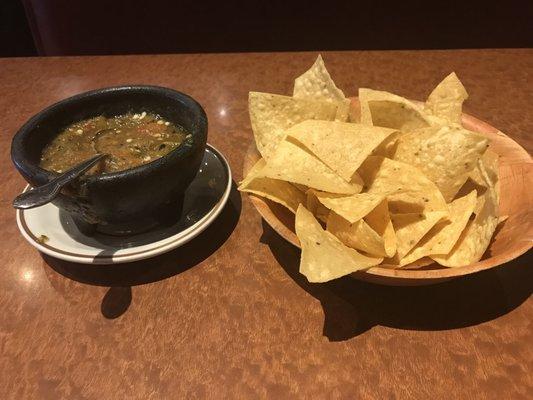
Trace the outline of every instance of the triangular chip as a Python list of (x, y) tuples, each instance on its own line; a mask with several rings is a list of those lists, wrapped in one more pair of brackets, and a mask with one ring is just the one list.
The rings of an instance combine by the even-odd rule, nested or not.
[(469, 97), (466, 90), (455, 73), (451, 72), (432, 92), (427, 99), (425, 106), (425, 111), (433, 116), (444, 119), (449, 122), (459, 124), (461, 124), (462, 103)]
[(391, 214), (391, 219), (395, 230), (397, 241), (397, 258), (400, 260), (413, 249), (424, 236), (435, 224), (448, 215), (448, 213), (443, 211), (438, 211), (434, 212), (429, 212), (425, 214), (417, 214), (413, 213), (409, 214)]
[(283, 140), (267, 162), (265, 167), (261, 171), (261, 175), (270, 178), (283, 180), (311, 187), (319, 190), (333, 193), (352, 194), (359, 193), (363, 187), (360, 184), (348, 183), (313, 155), (297, 144), (287, 140)]
[(305, 194), (309, 189), (309, 187), (305, 185), (303, 185), (296, 183), (292, 183), (293, 187), (294, 186), (300, 191)]
[(361, 109), (361, 123), (371, 125), (385, 127), (404, 131), (408, 131), (432, 125), (430, 121), (423, 113), (420, 107), (406, 99), (388, 92), (362, 88), (359, 91), (359, 98)]
[[(327, 224), (327, 220), (330, 213), (330, 210), (323, 205), (319, 200), (316, 195), (317, 193), (321, 193), (323, 192), (318, 192), (313, 189), (309, 189), (306, 193), (306, 208), (319, 220)], [(335, 196), (334, 194), (330, 194), (331, 196)]]
[(389, 209), (391, 213), (419, 213), (431, 211), (447, 211), (447, 205), (436, 185), (423, 175), (421, 171), (415, 167), (401, 162), (378, 156), (369, 156), (361, 166), (358, 171), (364, 182), (368, 193), (380, 194), (386, 194), (389, 202)]
[(462, 232), (465, 228), (473, 212), (476, 205), (477, 197), (476, 191), (472, 191), (466, 196), (456, 199), (449, 206), (449, 211), (448, 220), (442, 221), (436, 224), (420, 241), (412, 251), (399, 261), (401, 266), (406, 265), (426, 256), (434, 254), (445, 254), (449, 253), (459, 238)]
[(324, 100), (335, 103), (344, 101), (345, 97), (343, 92), (337, 88), (326, 68), (321, 55), (319, 55), (311, 68), (295, 80), (293, 95), (294, 98)]
[(295, 213), (300, 203), (304, 203), (306, 199), (305, 195), (295, 187), (289, 183), (284, 181), (259, 176), (262, 170), (266, 164), (264, 160), (260, 159), (250, 171), (245, 179), (240, 183), (239, 190), (243, 192), (247, 192), (264, 197), (280, 204), (286, 207), (291, 211)]
[[(320, 121), (309, 120), (298, 124), (287, 130), (286, 134), (302, 144), (339, 175), (350, 183), (360, 165), (382, 141), (395, 131), (391, 129), (375, 127), (365, 125), (342, 122)], [(354, 181), (359, 180), (356, 175)]]
[[(499, 156), (493, 151), (489, 147), (479, 160), (476, 166), (469, 175), (470, 180), (478, 186), (481, 186), (487, 188), (491, 187), (495, 189), (498, 202), (499, 202), (500, 193), (499, 176)], [(460, 191), (463, 192), (463, 187)]]
[(490, 185), (494, 187), (499, 179), (499, 158), (498, 154), (493, 151), (489, 148), (488, 148), (483, 155), (481, 159), (483, 165)]
[(409, 133), (399, 131), (395, 131), (390, 135), (378, 146), (373, 150), (372, 155), (381, 156), (389, 158), (393, 158), (397, 148), (400, 137), (408, 134)]
[(351, 101), (350, 99), (345, 99), (345, 100), (338, 103), (338, 105), (337, 112), (335, 117), (335, 121), (344, 122), (348, 122), (350, 117), (349, 115), (350, 111)]
[(479, 186), (482, 186), (487, 187), (487, 183), (484, 177), (483, 176), (483, 172), (480, 170), (483, 168), (480, 164), (481, 162), (481, 158), (476, 164), (475, 168), (470, 172), (468, 177), (473, 181), (472, 182)]
[(331, 233), (347, 246), (356, 249), (361, 250), (376, 257), (384, 257), (386, 256), (384, 239), (376, 232), (362, 219), (353, 223), (351, 223), (334, 212), (330, 212), (327, 222), (327, 231)]
[(398, 140), (398, 145), (394, 154), (394, 159), (414, 166), (421, 170), (430, 180), (436, 184), (447, 202), (451, 201), (467, 179), (472, 170), (476, 168), (477, 162), (487, 148), (488, 141), (486, 137), (460, 127), (436, 126), (418, 130), (403, 136)]
[(368, 268), (379, 264), (383, 259), (379, 258), (366, 256), (344, 245), (332, 234), (324, 230), (314, 216), (304, 206), (300, 205), (297, 211), (295, 223), (296, 233), (301, 244), (302, 251), (300, 263), (300, 272), (307, 277), (309, 282), (324, 282), (344, 276), (356, 271)]
[(263, 157), (267, 160), (274, 151), (278, 144), (285, 136), (285, 130), (298, 123), (310, 119), (334, 120), (337, 112), (338, 105), (327, 101), (305, 99), (301, 99), (273, 94), (256, 92), (249, 92), (249, 114), (257, 148)]
[(353, 223), (363, 218), (379, 204), (383, 201), (385, 196), (381, 194), (362, 193), (348, 196), (341, 196), (329, 193), (319, 192), (315, 192), (318, 199), (324, 206), (333, 211), (345, 219), (350, 223)]
[(395, 232), (390, 218), (387, 200), (383, 201), (364, 217), (365, 222), (381, 237), (383, 238), (384, 250), (385, 257), (393, 257), (397, 250), (397, 241)]
[(484, 179), (488, 186), (494, 190), (496, 197), (496, 201), (499, 205), (500, 193), (499, 170), (499, 158), (498, 154), (493, 151), (489, 147), (478, 162), (479, 169)]
[(476, 214), (474, 220), (469, 222), (451, 251), (445, 255), (432, 255), (431, 257), (438, 263), (444, 266), (451, 267), (459, 267), (469, 265), (480, 260), (489, 245), (499, 220), (499, 209), (495, 189), (489, 188), (485, 193), (478, 197), (476, 208)]

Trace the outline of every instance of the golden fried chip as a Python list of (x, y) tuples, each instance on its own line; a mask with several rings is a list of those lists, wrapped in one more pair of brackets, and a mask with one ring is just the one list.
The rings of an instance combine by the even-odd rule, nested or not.
[(469, 174), (476, 168), (477, 162), (485, 151), (488, 145), (488, 138), (460, 127), (435, 126), (418, 130), (402, 136), (398, 141), (398, 145), (394, 155), (394, 159), (416, 167), (438, 187), (447, 202), (451, 201), (468, 178)]
[(441, 220), (447, 217), (448, 213), (444, 211), (436, 211), (423, 214), (418, 214), (414, 213), (406, 214), (391, 214), (390, 218), (391, 218), (394, 228), (397, 240), (397, 258), (400, 260), (408, 254), (434, 225)]
[(399, 131), (395, 131), (390, 135), (378, 146), (374, 150), (371, 154), (377, 156), (381, 156), (393, 159), (399, 142), (400, 138), (409, 133)]
[(356, 249), (361, 250), (373, 256), (382, 257), (386, 256), (384, 239), (377, 233), (362, 219), (352, 223), (348, 221), (334, 212), (331, 212), (328, 217), (326, 230), (331, 233), (347, 246)]
[(275, 150), (280, 141), (285, 137), (285, 130), (298, 123), (308, 119), (334, 120), (337, 112), (337, 104), (322, 100), (301, 99), (273, 94), (256, 92), (249, 92), (249, 114), (257, 148), (263, 157), (268, 160)]
[(324, 230), (314, 216), (304, 206), (300, 205), (297, 211), (295, 225), (296, 233), (301, 244), (302, 251), (300, 263), (300, 273), (306, 276), (309, 282), (326, 282), (330, 280), (335, 279), (359, 270), (365, 269), (379, 264), (384, 259), (366, 256), (342, 244), (334, 235)]
[(459, 267), (469, 265), (480, 260), (490, 243), (493, 234), (499, 221), (499, 210), (496, 193), (493, 188), (490, 188), (477, 198), (476, 213), (475, 218), (469, 222), (451, 251), (447, 254), (443, 255), (432, 255), (431, 258), (438, 263), (444, 266), (451, 267)]
[(348, 122), (350, 117), (349, 117), (351, 101), (350, 99), (345, 99), (345, 100), (338, 103), (338, 105), (337, 112), (335, 117), (335, 121), (344, 122)]
[(481, 162), (481, 158), (476, 164), (475, 168), (470, 172), (468, 178), (469, 176), (470, 180), (478, 186), (482, 186), (487, 187), (487, 183), (485, 179), (481, 170), (483, 167), (482, 168), (480, 164)]
[(325, 100), (334, 103), (343, 102), (345, 99), (344, 93), (337, 88), (326, 68), (321, 55), (319, 55), (311, 68), (295, 80), (293, 92), (293, 98)]
[(384, 255), (387, 257), (393, 257), (397, 250), (397, 241), (396, 236), (389, 213), (388, 205), (386, 200), (384, 200), (364, 217), (365, 222), (381, 237), (383, 238), (384, 248)]
[[(497, 200), (499, 204), (500, 195), (499, 172), (499, 157), (495, 152), (488, 148), (481, 158), (478, 161), (476, 167), (469, 175), (470, 180), (475, 183), (475, 185), (487, 188), (492, 187), (495, 191)], [(461, 188), (461, 192), (464, 192), (463, 188)]]
[(359, 193), (363, 187), (359, 184), (353, 183), (348, 183), (317, 158), (306, 150), (297, 144), (287, 140), (283, 140), (278, 146), (276, 150), (261, 171), (262, 176), (270, 178), (283, 180), (311, 187), (323, 191), (334, 193), (352, 194)]
[(366, 215), (364, 219), (351, 223), (334, 212), (331, 212), (328, 218), (327, 229), (346, 245), (353, 248), (358, 249), (375, 256), (392, 257), (396, 252), (396, 237), (394, 231), (388, 212), (386, 201), (382, 201), (381, 203)]
[(359, 99), (361, 107), (361, 123), (371, 125), (385, 127), (405, 131), (409, 131), (425, 127), (430, 126), (431, 122), (423, 113), (420, 107), (405, 98), (383, 91), (361, 88), (359, 91)]
[(483, 155), (478, 163), (482, 174), (489, 187), (493, 189), (495, 193), (496, 197), (496, 201), (499, 205), (500, 193), (499, 170), (499, 158), (498, 154), (493, 151), (489, 148)]
[(487, 174), (487, 177), (491, 186), (495, 186), (499, 179), (499, 155), (489, 148), (485, 152), (481, 158), (484, 168)]
[(410, 165), (401, 162), (378, 156), (369, 156), (361, 166), (358, 171), (364, 182), (368, 193), (379, 194), (386, 194), (389, 204), (389, 209), (391, 213), (419, 213), (431, 211), (447, 211), (447, 205), (436, 185), (421, 173), (419, 169)]
[(404, 258), (400, 260), (400, 265), (406, 265), (426, 256), (434, 254), (445, 254), (449, 253), (459, 238), (462, 232), (465, 228), (474, 210), (477, 200), (477, 191), (472, 191), (466, 196), (456, 199), (450, 204), (448, 219), (437, 223)]
[(301, 143), (327, 165), (348, 182), (352, 181), (361, 182), (356, 173), (357, 169), (378, 145), (395, 130), (390, 129), (343, 122), (317, 121), (309, 120), (298, 124), (287, 130), (286, 134)]
[(291, 211), (295, 213), (300, 203), (304, 203), (306, 199), (304, 194), (288, 182), (259, 176), (262, 170), (266, 164), (264, 160), (260, 159), (254, 166), (239, 186), (239, 190), (243, 192), (247, 192), (264, 197), (280, 204), (286, 207)]
[(384, 200), (385, 195), (381, 194), (362, 193), (346, 196), (341, 196), (334, 194), (322, 192), (314, 192), (319, 201), (326, 207), (345, 219), (350, 223), (353, 223), (361, 219), (365, 216)]
[(469, 97), (466, 90), (455, 73), (451, 72), (432, 92), (427, 99), (425, 106), (425, 111), (433, 116), (444, 119), (451, 123), (461, 124), (462, 103)]
[(300, 191), (305, 194), (309, 189), (309, 187), (305, 185), (303, 185), (296, 183), (292, 183), (293, 187), (294, 186)]
[[(327, 220), (330, 213), (330, 210), (323, 205), (319, 200), (316, 195), (317, 193), (321, 193), (323, 192), (318, 192), (313, 189), (309, 189), (306, 193), (306, 208), (319, 220), (327, 224)], [(332, 196), (337, 196), (339, 195), (329, 194)]]

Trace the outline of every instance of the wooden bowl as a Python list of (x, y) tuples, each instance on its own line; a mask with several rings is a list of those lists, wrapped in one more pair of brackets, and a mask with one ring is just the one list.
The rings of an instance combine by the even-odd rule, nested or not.
[[(356, 279), (387, 285), (404, 286), (424, 285), (437, 283), (491, 268), (508, 262), (528, 251), (533, 245), (533, 161), (527, 151), (510, 138), (490, 125), (470, 115), (462, 114), (462, 123), (465, 128), (485, 134), (491, 141), (490, 148), (500, 155), (500, 182), (501, 188), (500, 215), (509, 215), (508, 219), (498, 227), (486, 252), (480, 261), (467, 266), (456, 268), (443, 267), (426, 258), (413, 265), (408, 269), (394, 269), (378, 266), (351, 274)], [(294, 215), (284, 207), (269, 200), (249, 194), (249, 196), (254, 206), (267, 223), (283, 238), (294, 245), (300, 247), (294, 228)], [(251, 143), (245, 156), (243, 170), (244, 177), (260, 157), (254, 143)], [(355, 98), (352, 105), (357, 106), (358, 102)]]

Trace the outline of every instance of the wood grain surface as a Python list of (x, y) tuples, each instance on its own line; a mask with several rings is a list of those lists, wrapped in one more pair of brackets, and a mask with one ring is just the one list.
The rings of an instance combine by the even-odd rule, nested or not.
[[(81, 399), (252, 398), (529, 399), (533, 390), (533, 300), (533, 258), (531, 252), (504, 266), (428, 287), (386, 287), (344, 278), (325, 284), (309, 284), (298, 272), (299, 253), (266, 225), (247, 199), (234, 191), (230, 202), (215, 224), (188, 245), (155, 259), (119, 266), (87, 266), (68, 263), (41, 256), (19, 235), (10, 203), (25, 184), (8, 159), (11, 137), (31, 115), (57, 100), (92, 88), (139, 82), (167, 86), (193, 95), (205, 108), (209, 118), (209, 141), (227, 156), (237, 181), (241, 176), (244, 154), (252, 138), (247, 111), (247, 93), (251, 90), (290, 94), (294, 78), (312, 64), (317, 53), (249, 54), (54, 58), (0, 60), (0, 160), (2, 184), (0, 218), (2, 274), (0, 280), (0, 399)], [(327, 65), (337, 84), (350, 96), (360, 86), (389, 90), (410, 98), (423, 99), (434, 85), (452, 70), (458, 74), (471, 94), (464, 110), (505, 132), (531, 153), (533, 149), (532, 88), (533, 50), (468, 50), (462, 51), (408, 51), (323, 53)]]

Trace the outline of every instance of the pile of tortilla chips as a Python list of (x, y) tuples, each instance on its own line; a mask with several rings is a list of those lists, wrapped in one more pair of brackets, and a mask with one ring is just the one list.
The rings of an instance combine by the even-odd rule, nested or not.
[(333, 81), (319, 55), (312, 68), (296, 79), (292, 96), (253, 92), (249, 93), (249, 113), (257, 147), (262, 157), (241, 183), (239, 189), (280, 203), (295, 214), (295, 227), (302, 249), (300, 271), (312, 282), (323, 282), (381, 264), (390, 268), (411, 268), (415, 262), (428, 257), (445, 267), (466, 266), (479, 260), (486, 250), (498, 223), (499, 205), (498, 156), (489, 149), (489, 140), (481, 134), (465, 129), (461, 124), (462, 103), (469, 96), (455, 73), (450, 74), (432, 92), (423, 106), (387, 92), (361, 88), (359, 94), (360, 106), (354, 107)]

